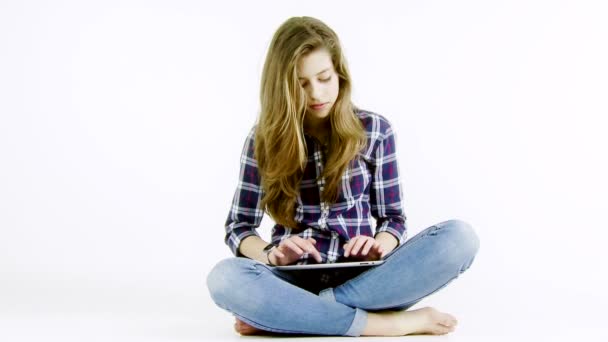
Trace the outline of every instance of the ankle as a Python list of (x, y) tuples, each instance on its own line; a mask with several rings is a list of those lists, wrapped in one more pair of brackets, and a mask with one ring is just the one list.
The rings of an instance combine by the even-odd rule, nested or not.
[(368, 312), (367, 318), (367, 322), (364, 330), (362, 334), (364, 336), (387, 336), (387, 334), (395, 330), (395, 326), (397, 323), (393, 312), (388, 312), (372, 313)]

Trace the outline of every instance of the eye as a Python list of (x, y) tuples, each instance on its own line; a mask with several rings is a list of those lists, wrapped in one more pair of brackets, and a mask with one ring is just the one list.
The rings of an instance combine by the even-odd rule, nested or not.
[[(319, 79), (319, 81), (324, 83), (329, 82), (332, 78), (331, 76), (325, 79)], [(303, 87), (306, 87), (308, 84), (308, 82), (305, 82), (301, 83), (302, 88)]]

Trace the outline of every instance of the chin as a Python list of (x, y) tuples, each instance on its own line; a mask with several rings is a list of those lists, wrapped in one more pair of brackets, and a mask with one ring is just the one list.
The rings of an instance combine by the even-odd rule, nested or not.
[(318, 112), (320, 111), (309, 110), (307, 111), (308, 115), (309, 115), (318, 119), (322, 119), (327, 118), (330, 114), (332, 107), (328, 108), (327, 108), (322, 111)]
[(329, 117), (329, 111), (321, 113), (309, 111), (308, 113), (307, 111), (307, 115), (316, 119), (324, 119)]

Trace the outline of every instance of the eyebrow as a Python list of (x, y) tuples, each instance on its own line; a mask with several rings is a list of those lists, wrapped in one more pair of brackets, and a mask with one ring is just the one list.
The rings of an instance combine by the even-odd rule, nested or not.
[[(327, 71), (331, 69), (332, 68), (327, 68), (323, 70), (316, 74), (315, 76)], [(301, 80), (306, 78), (299, 77), (298, 79)]]

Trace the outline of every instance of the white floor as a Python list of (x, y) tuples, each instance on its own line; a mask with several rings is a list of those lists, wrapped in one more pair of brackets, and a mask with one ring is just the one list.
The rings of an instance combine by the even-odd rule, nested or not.
[[(97, 296), (85, 292), (63, 293), (58, 291), (28, 296), (2, 298), (0, 309), (0, 341), (12, 342), (25, 341), (88, 341), (214, 341), (218, 340), (239, 341), (265, 339), (269, 337), (241, 337), (232, 330), (233, 319), (231, 315), (214, 306), (204, 289), (178, 294), (156, 296), (152, 293), (102, 292)], [(443, 290), (424, 300), (413, 308), (431, 306), (454, 315), (459, 319), (460, 324), (454, 333), (444, 336), (413, 336), (394, 338), (362, 337), (356, 340), (367, 341), (376, 340), (389, 341), (406, 339), (410, 341), (521, 341), (543, 340), (560, 341), (608, 341), (606, 318), (606, 301), (589, 294), (559, 289), (554, 286), (527, 288), (488, 280), (484, 283), (476, 282), (475, 277), (462, 276)], [(339, 341), (344, 337), (296, 337), (297, 341)], [(271, 340), (287, 340), (288, 338), (272, 337)]]

